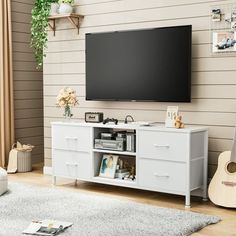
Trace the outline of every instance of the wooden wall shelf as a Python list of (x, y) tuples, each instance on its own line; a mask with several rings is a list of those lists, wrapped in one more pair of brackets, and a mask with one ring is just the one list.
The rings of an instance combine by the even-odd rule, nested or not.
[(80, 22), (80, 20), (85, 16), (74, 13), (70, 13), (72, 14), (62, 14), (64, 15), (58, 14), (59, 15), (50, 16), (48, 17), (48, 21), (49, 27), (53, 30), (54, 34), (55, 37), (56, 27), (56, 20), (59, 19), (68, 19), (74, 27), (75, 28), (78, 30), (78, 34), (79, 34)]

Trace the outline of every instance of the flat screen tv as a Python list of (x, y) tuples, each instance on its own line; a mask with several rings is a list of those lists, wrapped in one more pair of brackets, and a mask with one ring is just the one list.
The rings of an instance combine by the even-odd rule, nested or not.
[(179, 26), (139, 30), (98, 33), (90, 33), (86, 34), (86, 100), (109, 101), (149, 101), (172, 102), (191, 102), (191, 61), (192, 27), (190, 24), (185, 26)]

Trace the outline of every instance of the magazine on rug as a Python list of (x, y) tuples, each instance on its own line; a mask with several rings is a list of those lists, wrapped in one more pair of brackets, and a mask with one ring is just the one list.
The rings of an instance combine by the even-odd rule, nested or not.
[(28, 227), (23, 231), (23, 234), (35, 235), (44, 236), (53, 236), (58, 234), (62, 232), (67, 228), (73, 225), (73, 223), (69, 222), (59, 221), (51, 220), (45, 219), (47, 220), (37, 221), (32, 221)]

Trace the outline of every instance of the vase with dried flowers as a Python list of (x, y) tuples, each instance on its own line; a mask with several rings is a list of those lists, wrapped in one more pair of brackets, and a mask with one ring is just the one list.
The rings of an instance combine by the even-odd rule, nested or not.
[(73, 116), (72, 111), (72, 107), (74, 107), (79, 104), (78, 102), (78, 98), (74, 89), (68, 87), (64, 87), (66, 88), (61, 89), (57, 97), (57, 103), (56, 103), (58, 107), (64, 108), (64, 117), (69, 119)]

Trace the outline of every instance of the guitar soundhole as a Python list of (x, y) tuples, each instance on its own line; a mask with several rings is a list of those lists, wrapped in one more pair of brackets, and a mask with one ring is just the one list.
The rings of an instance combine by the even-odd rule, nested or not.
[(227, 166), (227, 171), (230, 173), (235, 173), (236, 171), (236, 163), (232, 162), (230, 162)]

